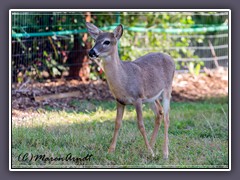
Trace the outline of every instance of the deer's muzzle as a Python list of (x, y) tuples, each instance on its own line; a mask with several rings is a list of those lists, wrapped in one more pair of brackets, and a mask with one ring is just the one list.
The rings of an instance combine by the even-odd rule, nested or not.
[(94, 50), (92, 48), (89, 52), (89, 56), (92, 57), (98, 57), (98, 56)]

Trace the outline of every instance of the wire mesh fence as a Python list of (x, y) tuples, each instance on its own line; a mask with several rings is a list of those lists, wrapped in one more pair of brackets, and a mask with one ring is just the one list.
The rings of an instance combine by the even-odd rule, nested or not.
[(104, 74), (95, 61), (88, 59), (87, 53), (91, 47), (92, 41), (88, 36), (85, 25), (85, 21), (90, 21), (105, 30), (113, 30), (119, 22), (124, 25), (124, 34), (119, 43), (119, 52), (122, 60), (133, 60), (142, 55), (152, 52), (164, 52), (170, 54), (176, 62), (178, 71), (188, 71), (192, 69), (200, 71), (204, 66), (211, 69), (216, 67), (216, 59), (220, 66), (228, 67), (228, 12), (12, 12), (11, 22), (12, 28), (12, 82), (20, 82), (24, 81), (24, 77), (30, 77), (38, 81), (45, 79), (76, 77), (84, 79), (91, 79), (104, 78)]

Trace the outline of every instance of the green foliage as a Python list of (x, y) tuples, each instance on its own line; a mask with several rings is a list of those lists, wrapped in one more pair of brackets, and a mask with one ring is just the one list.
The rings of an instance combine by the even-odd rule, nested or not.
[(193, 75), (197, 75), (195, 76), (199, 75), (201, 69), (201, 65), (202, 66), (205, 64), (202, 62), (189, 62), (188, 65), (189, 72)]
[[(190, 46), (191, 40), (186, 36), (190, 33), (182, 33), (183, 37), (175, 39), (173, 38), (169, 38), (167, 33), (157, 33), (149, 31), (144, 33), (133, 32), (125, 30), (122, 38), (120, 42), (121, 46), (120, 52), (122, 60), (133, 60), (137, 58), (150, 52), (163, 52), (167, 53), (175, 59), (180, 59), (185, 57), (190, 58), (198, 58), (195, 54), (195, 50), (185, 48)], [(139, 26), (147, 28), (151, 31), (151, 28), (189, 28), (194, 26), (195, 22), (191, 16), (187, 15), (183, 15), (179, 13), (173, 16), (172, 16), (167, 13), (156, 13), (150, 12), (142, 16), (131, 16), (126, 13), (122, 16), (122, 20), (123, 24), (126, 23), (126, 28), (133, 26)], [(189, 66), (187, 62), (182, 62), (181, 64), (177, 63), (176, 65), (177, 69), (185, 66)], [(197, 63), (197, 66), (195, 62), (191, 62), (196, 66), (196, 72), (202, 63)], [(197, 42), (202, 42), (204, 38), (199, 38)], [(174, 46), (175, 50), (169, 50)], [(139, 24), (140, 21), (143, 24)]]
[[(40, 80), (45, 77), (46, 78), (50, 78), (61, 77), (63, 72), (65, 72), (69, 70), (68, 66), (64, 60), (73, 47), (74, 40), (73, 35), (58, 37), (59, 36), (38, 37), (28, 37), (16, 38), (17, 42), (14, 42), (13, 55), (18, 55), (13, 58), (13, 71), (19, 74), (19, 73), (29, 75), (33, 78)], [(54, 12), (29, 12), (27, 13), (16, 13), (12, 15), (12, 25), (13, 33), (32, 33), (51, 32), (71, 30), (77, 30), (85, 28), (85, 17), (83, 13), (68, 12), (64, 13)], [(17, 82), (20, 82), (22, 78), (18, 78)], [(78, 40), (81, 41), (81, 33)]]

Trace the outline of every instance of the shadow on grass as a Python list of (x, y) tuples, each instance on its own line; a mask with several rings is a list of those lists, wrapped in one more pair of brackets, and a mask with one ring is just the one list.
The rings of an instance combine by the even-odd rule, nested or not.
[[(44, 110), (49, 111), (61, 111), (63, 110), (69, 113), (75, 112), (78, 113), (93, 113), (97, 111), (99, 109), (104, 110), (108, 110), (113, 111), (111, 110), (116, 110), (116, 101), (114, 100), (101, 100), (103, 101), (95, 100), (77, 100), (74, 99), (68, 103), (73, 108), (55, 108), (48, 105), (42, 107)], [(185, 104), (187, 103), (192, 104), (196, 103), (215, 104), (228, 104), (228, 96), (223, 96), (221, 97), (213, 97), (191, 101), (179, 102), (171, 101), (171, 104)], [(134, 108), (135, 107), (131, 105), (127, 105), (126, 108), (130, 109), (128, 110), (133, 110)], [(148, 104), (144, 104), (144, 106), (149, 107)]]

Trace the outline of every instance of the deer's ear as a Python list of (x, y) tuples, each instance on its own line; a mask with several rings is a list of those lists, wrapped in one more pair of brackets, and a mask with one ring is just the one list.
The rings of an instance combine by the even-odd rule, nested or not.
[(114, 30), (114, 32), (113, 32), (115, 37), (119, 40), (121, 37), (123, 33), (123, 26), (121, 24), (117, 26)]
[(92, 38), (96, 40), (100, 33), (104, 32), (97, 27), (91, 23), (87, 22), (86, 21), (86, 26), (89, 33)]

